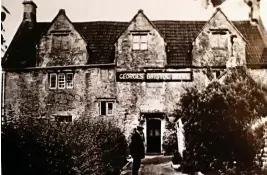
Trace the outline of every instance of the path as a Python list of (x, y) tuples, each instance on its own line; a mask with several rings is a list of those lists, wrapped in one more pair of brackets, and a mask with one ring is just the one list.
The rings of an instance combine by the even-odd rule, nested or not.
[[(183, 174), (176, 171), (171, 167), (171, 156), (146, 156), (146, 158), (142, 160), (142, 164), (140, 170), (140, 175), (183, 175)], [(131, 164), (129, 164), (127, 168), (120, 174), (122, 175), (131, 175)]]

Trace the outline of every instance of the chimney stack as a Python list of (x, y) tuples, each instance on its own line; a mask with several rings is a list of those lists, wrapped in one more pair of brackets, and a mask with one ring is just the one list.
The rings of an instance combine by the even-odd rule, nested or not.
[(29, 26), (33, 27), (34, 25), (35, 23), (36, 25), (36, 13), (37, 5), (31, 0), (24, 0), (24, 2), (22, 4), (24, 5), (23, 20), (23, 21), (28, 22), (32, 25)]
[(256, 25), (258, 25), (260, 20), (260, 0), (244, 0), (245, 2), (250, 8), (249, 19), (250, 17), (251, 24)]

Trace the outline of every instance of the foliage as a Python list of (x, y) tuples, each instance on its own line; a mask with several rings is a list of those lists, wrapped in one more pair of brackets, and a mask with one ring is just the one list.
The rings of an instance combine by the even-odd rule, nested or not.
[(204, 8), (205, 8), (206, 10), (211, 3), (213, 7), (216, 7), (220, 5), (225, 1), (227, 0), (201, 0), (201, 3)]
[[(10, 13), (6, 7), (4, 6), (2, 6), (1, 15), (1, 31), (4, 32), (5, 31), (3, 27), (3, 22), (5, 21), (7, 14), (11, 14)], [(2, 32), (1, 35), (1, 46), (4, 46), (5, 49), (8, 47), (4, 45), (6, 41), (5, 40)], [(3, 47), (2, 50), (3, 51), (4, 51)]]
[(174, 155), (172, 159), (172, 163), (176, 165), (181, 163), (182, 159), (182, 158), (179, 152), (177, 150), (174, 154)]
[(267, 107), (266, 95), (259, 85), (254, 82), (249, 76), (244, 68), (237, 68), (232, 70), (228, 70), (227, 76), (223, 84), (216, 82), (211, 83), (206, 89), (200, 91), (196, 88), (187, 89), (185, 94), (181, 97), (180, 116), (184, 124), (185, 136), (185, 145), (184, 158), (182, 162), (182, 167), (185, 172), (195, 172), (200, 171), (204, 173), (212, 171), (219, 171), (224, 172), (230, 169), (248, 169), (258, 165), (255, 159), (261, 148), (263, 140), (261, 136), (257, 135), (251, 127), (254, 122), (267, 113)]
[(80, 119), (76, 120), (72, 123), (66, 123), (52, 122), (49, 120), (44, 119), (38, 120), (30, 118), (21, 118), (18, 120), (13, 120), (2, 125), (2, 168), (3, 174), (59, 174), (93, 174), (97, 175), (112, 174), (118, 174), (118, 173), (125, 163), (126, 155), (125, 151), (127, 146), (124, 135), (112, 122), (101, 119)]
[(174, 153), (176, 150), (177, 152), (178, 147), (177, 138), (177, 133), (175, 127), (175, 123), (170, 123), (172, 122), (167, 121), (166, 126), (166, 131), (164, 133), (163, 138), (163, 142), (162, 146), (164, 151), (166, 155), (170, 155)]

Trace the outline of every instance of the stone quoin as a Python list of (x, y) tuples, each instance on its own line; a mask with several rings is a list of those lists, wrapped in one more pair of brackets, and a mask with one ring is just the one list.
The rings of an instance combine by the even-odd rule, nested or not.
[[(11, 117), (35, 116), (39, 117), (48, 116), (55, 120), (69, 121), (79, 117), (102, 117), (115, 120), (128, 138), (134, 127), (140, 124), (144, 126), (146, 153), (154, 153), (159, 154), (164, 153), (162, 146), (164, 133), (168, 131), (165, 123), (174, 121), (174, 114), (181, 95), (185, 92), (185, 87), (196, 86), (200, 89), (204, 88), (212, 81), (223, 78), (228, 67), (245, 66), (255, 80), (267, 86), (267, 58), (266, 31), (262, 25), (260, 17), (256, 15), (258, 5), (253, 5), (254, 15), (250, 15), (251, 19), (246, 21), (230, 21), (219, 7), (208, 21), (151, 21), (140, 9), (130, 22), (97, 21), (93, 22), (72, 22), (62, 8), (51, 22), (38, 22), (36, 16), (37, 6), (32, 0), (24, 1), (24, 17), (2, 61), (3, 91), (2, 116)], [(208, 72), (215, 76), (210, 78)]]

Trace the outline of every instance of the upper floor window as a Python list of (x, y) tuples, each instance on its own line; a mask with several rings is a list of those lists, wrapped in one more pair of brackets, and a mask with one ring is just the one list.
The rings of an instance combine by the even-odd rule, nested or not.
[(57, 74), (55, 73), (51, 73), (50, 76), (50, 81), (49, 79), (50, 83), (50, 89), (56, 89), (57, 87)]
[(114, 70), (112, 69), (100, 69), (100, 76), (101, 80), (112, 80), (114, 75)]
[(73, 73), (66, 73), (66, 84), (67, 88), (73, 88)]
[(219, 30), (215, 30), (211, 32), (210, 39), (211, 48), (214, 49), (224, 49), (228, 47), (228, 38), (227, 31), (221, 30), (217, 29)]
[(55, 52), (60, 51), (58, 52), (62, 51), (66, 51), (70, 49), (70, 41), (69, 34), (53, 34), (52, 41), (52, 51)]
[(73, 79), (73, 73), (69, 72), (65, 73), (50, 73), (49, 75), (49, 79), (50, 89), (63, 89), (67, 88), (68, 89), (72, 89), (74, 84)]
[(60, 73), (59, 75), (58, 73), (58, 88), (60, 89), (64, 89), (65, 87), (65, 83), (66, 85), (65, 80), (65, 74), (64, 73)]
[(148, 38), (147, 34), (134, 34), (133, 37), (133, 50), (147, 50), (148, 48)]

